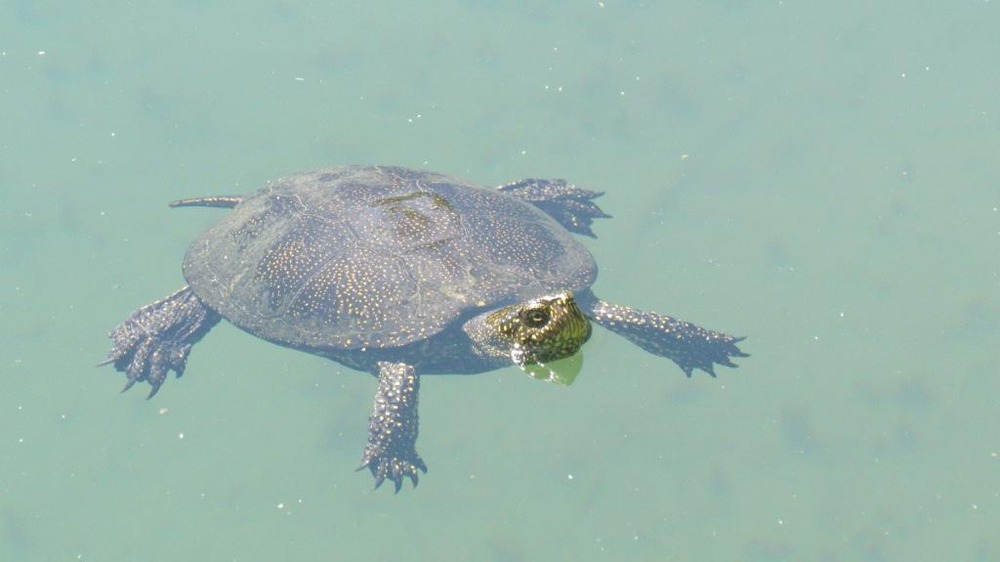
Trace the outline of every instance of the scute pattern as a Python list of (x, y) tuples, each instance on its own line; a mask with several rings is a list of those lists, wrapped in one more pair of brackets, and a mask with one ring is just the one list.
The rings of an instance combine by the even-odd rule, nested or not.
[(597, 272), (591, 255), (564, 228), (535, 207), (498, 191), (479, 188), (440, 174), (387, 167), (349, 167), (312, 171), (279, 179), (237, 205), (232, 212), (191, 246), (185, 261), (185, 276), (200, 298), (238, 326), (261, 337), (288, 345), (335, 350), (397, 347), (430, 337), (470, 310), (493, 308), (552, 292), (588, 288)]
[(395, 332), (395, 322), (400, 310), (412, 308), (413, 304), (408, 301), (416, 290), (409, 272), (401, 260), (389, 260), (365, 247), (354, 251), (327, 262), (303, 283), (299, 291), (287, 305), (288, 321), (294, 325), (313, 326), (313, 333), (320, 334), (316, 340), (307, 340), (308, 344), (318, 346), (329, 345), (331, 335), (337, 347), (347, 349), (371, 346), (398, 346), (401, 340)]
[(564, 281), (562, 274), (563, 268), (558, 267), (562, 258), (563, 248), (559, 241), (547, 236), (548, 232), (543, 224), (521, 221), (506, 215), (495, 215), (484, 232), (491, 233), (490, 241), (485, 240), (485, 234), (481, 234), (483, 247), (487, 249), (487, 258), (490, 262), (518, 267), (529, 274), (525, 279), (533, 280), (538, 279), (554, 287), (560, 281)]
[(414, 249), (435, 247), (462, 236), (462, 221), (455, 209), (448, 200), (438, 194), (425, 191), (417, 191), (404, 195), (379, 199), (373, 202), (367, 213), (369, 214), (351, 222), (360, 238), (367, 240), (370, 245), (382, 247), (385, 251), (396, 254), (405, 253)]
[(295, 228), (292, 232), (281, 238), (266, 250), (256, 269), (255, 281), (263, 287), (267, 295), (267, 304), (271, 310), (276, 312), (299, 291), (302, 285), (321, 263), (319, 254), (324, 253), (324, 247), (314, 243), (315, 235), (307, 230)]

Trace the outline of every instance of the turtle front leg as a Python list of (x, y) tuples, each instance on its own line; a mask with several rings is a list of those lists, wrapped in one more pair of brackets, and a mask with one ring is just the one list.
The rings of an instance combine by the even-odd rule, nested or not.
[(183, 373), (191, 347), (203, 337), (221, 318), (219, 314), (205, 306), (194, 294), (190, 287), (185, 287), (166, 298), (141, 308), (133, 313), (108, 335), (115, 342), (106, 360), (98, 365), (114, 364), (115, 369), (126, 374), (128, 381), (122, 391), (129, 390), (137, 381), (147, 381), (152, 388), (147, 398), (154, 396), (172, 368), (179, 378)]
[(379, 487), (387, 477), (394, 482), (396, 493), (401, 489), (403, 477), (409, 477), (415, 488), (418, 482), (418, 469), (426, 474), (426, 466), (416, 451), (415, 444), (418, 433), (418, 403), (419, 377), (413, 366), (403, 363), (378, 362), (378, 386), (370, 419), (368, 440), (359, 470), (368, 467), (375, 479), (375, 488)]
[(630, 307), (608, 303), (597, 298), (588, 292), (579, 297), (580, 306), (588, 317), (601, 326), (624, 337), (648, 352), (671, 359), (691, 378), (694, 369), (701, 369), (715, 378), (714, 364), (730, 367), (737, 367), (729, 358), (749, 356), (738, 348), (737, 343), (745, 338), (710, 330), (666, 315), (638, 310)]

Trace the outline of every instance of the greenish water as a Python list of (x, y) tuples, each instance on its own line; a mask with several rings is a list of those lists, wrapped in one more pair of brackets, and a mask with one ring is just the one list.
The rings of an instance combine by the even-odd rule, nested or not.
[[(944, 4), (901, 2), (507, 2), (372, 3), (184, 1), (157, 5), (17, 0), (0, 5), (0, 377), (0, 560), (861, 560), (1000, 560), (1000, 187), (999, 4), (984, 1)], [(491, 186), (527, 176), (560, 177), (606, 193), (599, 203), (616, 218), (595, 226), (600, 239), (587, 242), (602, 265), (599, 295), (748, 337), (740, 368), (687, 380), (676, 367), (602, 331), (587, 345), (584, 370), (569, 390), (532, 380), (514, 368), (476, 377), (426, 377), (422, 384), (420, 450), (430, 469), (416, 491), (372, 490), (368, 473), (353, 473), (362, 452), (374, 379), (327, 361), (273, 346), (223, 324), (194, 349), (186, 374), (146, 402), (143, 389), (118, 395), (124, 377), (92, 366), (108, 351), (105, 333), (134, 309), (183, 285), (179, 264), (187, 244), (222, 211), (165, 208), (173, 198), (251, 191), (269, 178), (314, 167), (349, 163), (386, 163), (431, 168)]]

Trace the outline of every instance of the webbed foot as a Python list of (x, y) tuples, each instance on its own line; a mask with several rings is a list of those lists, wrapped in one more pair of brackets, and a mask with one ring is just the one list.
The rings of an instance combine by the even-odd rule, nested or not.
[(418, 433), (417, 399), (419, 387), (419, 378), (413, 366), (402, 363), (379, 362), (379, 382), (370, 419), (368, 441), (358, 470), (368, 467), (375, 480), (376, 489), (388, 478), (394, 483), (396, 493), (400, 490), (404, 477), (409, 477), (415, 488), (418, 482), (419, 471), (427, 472), (426, 466), (416, 451), (415, 444)]
[(147, 381), (151, 387), (148, 398), (154, 396), (166, 378), (169, 371), (174, 370), (177, 377), (182, 376), (191, 347), (205, 335), (221, 318), (218, 313), (204, 306), (188, 286), (166, 298), (143, 307), (133, 313), (108, 335), (115, 342), (106, 360), (98, 365), (114, 364), (116, 370), (124, 372), (128, 379), (123, 392), (139, 381)]
[(735, 345), (745, 338), (710, 330), (662, 314), (641, 311), (630, 307), (604, 302), (591, 295), (581, 295), (579, 301), (587, 316), (600, 325), (624, 337), (648, 352), (671, 359), (690, 377), (695, 369), (701, 369), (715, 378), (714, 366), (738, 367), (729, 358), (734, 357), (749, 357)]
[(564, 179), (524, 179), (498, 188), (499, 190), (533, 205), (539, 208), (558, 222), (565, 228), (573, 233), (596, 237), (591, 228), (594, 218), (611, 218), (591, 201), (604, 193), (581, 189), (569, 184)]

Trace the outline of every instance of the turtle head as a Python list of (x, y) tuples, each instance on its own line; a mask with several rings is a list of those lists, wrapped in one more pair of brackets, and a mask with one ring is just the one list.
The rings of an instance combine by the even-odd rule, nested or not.
[(566, 291), (533, 299), (490, 312), (471, 320), (465, 330), (484, 353), (493, 356), (507, 356), (520, 367), (535, 364), (541, 364), (571, 356), (587, 341), (591, 333), (591, 325), (577, 305), (572, 294)]

